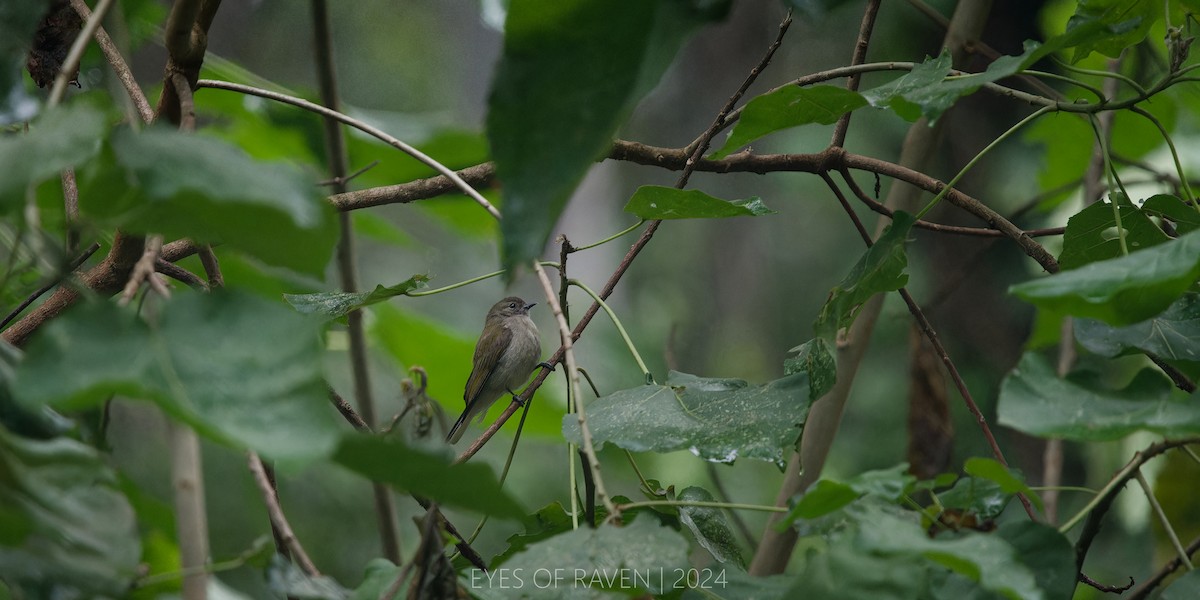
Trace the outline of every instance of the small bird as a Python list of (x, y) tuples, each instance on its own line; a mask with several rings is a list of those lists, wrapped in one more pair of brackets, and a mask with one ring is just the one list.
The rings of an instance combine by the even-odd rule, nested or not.
[(457, 443), (464, 433), (467, 423), (477, 416), (481, 418), (495, 401), (506, 393), (516, 396), (515, 392), (527, 379), (539, 362), (541, 351), (538, 329), (527, 313), (535, 303), (527, 303), (519, 297), (507, 297), (493, 305), (487, 314), (483, 331), (475, 348), (472, 371), (466, 384), (464, 395), (466, 408), (448, 434), (447, 441), (452, 444)]

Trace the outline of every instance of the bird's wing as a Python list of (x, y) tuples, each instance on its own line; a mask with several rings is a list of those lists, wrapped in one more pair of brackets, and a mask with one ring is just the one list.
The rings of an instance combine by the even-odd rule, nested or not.
[[(473, 369), (467, 382), (464, 394), (464, 400), (468, 407), (484, 388), (491, 377), (502, 354), (509, 345), (513, 335), (511, 330), (507, 327), (487, 329), (486, 327), (478, 342), (474, 354)], [(481, 369), (479, 365), (488, 365), (488, 367)]]

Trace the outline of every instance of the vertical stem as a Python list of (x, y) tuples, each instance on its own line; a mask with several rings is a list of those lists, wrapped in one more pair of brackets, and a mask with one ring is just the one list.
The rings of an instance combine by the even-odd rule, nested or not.
[[(864, 13), (851, 61), (851, 66), (862, 64), (865, 58), (881, 0), (869, 0)], [(852, 112), (846, 112), (839, 119), (835, 126), (835, 130), (831, 142), (831, 146), (843, 146), (845, 141)], [(861, 73), (856, 73), (847, 78), (847, 90), (857, 91), (861, 78)]]
[(207, 564), (209, 560), (206, 508), (199, 439), (195, 432), (185, 425), (175, 423), (168, 418), (167, 428), (170, 447), (173, 499), (181, 563), (187, 573), (183, 579), (182, 597), (186, 600), (203, 600), (207, 598), (207, 587), (208, 575), (204, 569), (193, 569)]
[[(325, 0), (312, 0), (316, 61), (322, 105), (340, 112), (340, 101), (338, 93), (327, 4)], [(364, 421), (371, 427), (375, 426), (377, 419), (371, 391), (364, 330), (361, 311), (355, 310), (347, 315), (349, 350), (356, 399)], [(373, 492), (384, 555), (394, 563), (400, 563), (400, 548), (397, 533), (397, 518), (390, 491), (383, 484), (373, 483)], [(345, 177), (348, 172), (348, 161), (344, 133), (338, 121), (327, 117), (323, 120), (328, 163), (334, 182), (334, 193), (344, 193), (346, 189)], [(337, 250), (337, 259), (342, 291), (352, 293), (358, 290), (353, 236), (350, 215), (344, 211), (338, 214), (340, 238)]]
[(1140, 469), (1135, 473), (1135, 477), (1143, 491), (1154, 512), (1159, 519), (1173, 547), (1186, 570), (1191, 571), (1195, 568), (1191, 561), (1188, 553), (1183, 547), (1168, 518), (1154, 494), (1152, 489)]

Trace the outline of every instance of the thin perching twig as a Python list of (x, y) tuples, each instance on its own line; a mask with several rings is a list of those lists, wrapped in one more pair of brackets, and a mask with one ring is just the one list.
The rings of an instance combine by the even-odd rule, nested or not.
[(267, 475), (260, 457), (255, 452), (248, 452), (248, 464), (261, 493), (271, 522), (280, 535), (286, 546), (299, 566), (308, 576), (313, 577), (320, 576), (319, 572), (294, 533), (279, 504), (277, 495)]
[(119, 304), (123, 306), (128, 305), (132, 300), (144, 281), (149, 288), (164, 298), (170, 298), (170, 291), (162, 281), (157, 277), (156, 272), (157, 261), (161, 253), (163, 242), (162, 235), (151, 235), (146, 238), (142, 257), (134, 264), (127, 283), (121, 296)]
[(99, 249), (100, 243), (94, 243), (88, 248), (82, 254), (72, 261), (62, 273), (33, 292), (7, 315), (0, 323), (0, 331), (6, 326), (38, 298), (50, 289), (57, 285), (66, 277), (76, 270)]
[[(865, 58), (881, 0), (868, 0), (863, 16), (851, 61), (852, 66), (864, 63)], [(831, 146), (844, 146), (852, 111), (847, 111), (837, 121), (831, 141)], [(847, 89), (851, 91), (857, 91), (861, 78), (861, 73), (856, 73), (849, 77), (846, 84)]]
[(586, 419), (586, 413), (580, 392), (578, 372), (573, 350), (571, 329), (566, 320), (551, 283), (539, 261), (533, 261), (534, 268), (555, 317), (559, 330), (565, 366), (573, 397), (576, 398), (575, 409), (583, 443), (582, 448), (588, 459), (596, 494), (607, 510), (607, 520), (619, 519), (620, 512), (607, 492), (601, 476), (601, 468)]

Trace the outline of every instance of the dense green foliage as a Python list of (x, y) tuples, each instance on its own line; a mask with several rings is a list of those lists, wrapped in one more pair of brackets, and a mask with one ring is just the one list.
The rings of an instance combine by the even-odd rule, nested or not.
[[(730, 354), (772, 357), (762, 384), (706, 373), (646, 367), (637, 347), (672, 307), (635, 296), (636, 310), (608, 312), (637, 366), (574, 397), (565, 361), (523, 393), (520, 422), (546, 452), (526, 453), (501, 468), (503, 436), (488, 439), (487, 455), (444, 444), (446, 414), (459, 411), (477, 325), (414, 310), (411, 303), (486, 280), (519, 281), (535, 260), (559, 270), (563, 290), (528, 287), (543, 308), (574, 297), (566, 318), (582, 366), (617, 362), (580, 319), (593, 292), (567, 277), (568, 242), (554, 239), (574, 196), (687, 44), (712, 33), (735, 10), (730, 0), (510, 0), (507, 15), (481, 133), (347, 109), (457, 170), (493, 159), (495, 171), (472, 180), (503, 217), (499, 222), (451, 185), (425, 186), (436, 171), (378, 140), (350, 134), (345, 149), (353, 166), (374, 164), (330, 202), (320, 120), (291, 107), (194, 85), (177, 122), (142, 123), (118, 87), (88, 84), (59, 103), (19, 75), (45, 6), (20, 0), (0, 0), (0, 253), (0, 305), (15, 309), (0, 343), (0, 598), (192, 598), (181, 582), (201, 574), (212, 597), (332, 598), (443, 597), (457, 590), (483, 598), (595, 598), (644, 594), (672, 598), (1085, 598), (1096, 527), (1119, 520), (1109, 501), (1134, 480), (1169, 507), (1122, 509), (1159, 522), (1169, 555), (1138, 544), (1138, 579), (1194, 545), (1196, 469), (1158, 473), (1142, 465), (1161, 454), (1195, 458), (1200, 429), (1200, 207), (1188, 175), (1200, 166), (1180, 151), (1200, 140), (1200, 101), (1188, 49), (1200, 6), (1195, 0), (1058, 0), (1041, 7), (1047, 35), (970, 73), (957, 72), (950, 48), (911, 63), (873, 46), (878, 71), (902, 71), (859, 91), (828, 82), (852, 73), (827, 73), (747, 95), (691, 146), (625, 150), (624, 160), (687, 173), (675, 188), (647, 177), (620, 203), (644, 233), (612, 278), (613, 286), (657, 229), (703, 222), (720, 249), (726, 232), (781, 218), (790, 199), (744, 189), (729, 201), (715, 175), (682, 185), (697, 171), (804, 172), (846, 201), (834, 177), (857, 189), (851, 170), (927, 191), (924, 210), (883, 210), (889, 223), (864, 247), (794, 259), (817, 274), (824, 263), (845, 276), (804, 280), (828, 294), (819, 310), (806, 311), (786, 293), (778, 314), (752, 315), (779, 329), (788, 317), (803, 321), (789, 358), (765, 342), (732, 340)], [(859, 367), (844, 349), (846, 329), (860, 326), (871, 299), (905, 290), (933, 260), (912, 248), (943, 215), (968, 171), (1002, 143), (1045, 146), (1041, 171), (1014, 159), (1004, 180), (1038, 181), (1041, 200), (1027, 208), (1062, 237), (1043, 246), (1003, 216), (996, 190), (979, 191), (970, 235), (994, 237), (1028, 263), (1020, 282), (988, 273), (990, 290), (1024, 302), (1039, 323), (1004, 379), (959, 375), (961, 356), (987, 351), (958, 344), (933, 359), (934, 387), (956, 400), (965, 388), (991, 404), (958, 436), (983, 439), (932, 479), (919, 479), (902, 460), (848, 474), (836, 468), (778, 504), (734, 502), (719, 482), (767, 464), (772, 491), (814, 425), (838, 430), (841, 413), (818, 420), (838, 377)], [(1025, 107), (945, 178), (838, 148), (818, 154), (761, 153), (785, 135), (870, 114), (895, 126), (927, 128), (985, 93)], [(1016, 435), (994, 439), (1001, 426), (1037, 439), (1064, 440), (1120, 456), (1060, 518), (1017, 464)], [(208, 563), (188, 566), (185, 521), (174, 445), (179, 431), (194, 431), (222, 469), (201, 470), (214, 532)], [(386, 484), (415, 517), (395, 524), (405, 542), (399, 565), (377, 558), (375, 523), (364, 494), (348, 509), (344, 488)], [(367, 267), (358, 292), (338, 286), (343, 233), (404, 258), (405, 272), (385, 277)], [(291, 548), (271, 548), (263, 499), (281, 503), (300, 541), (321, 560), (353, 562), (318, 574)], [(379, 412), (363, 411), (345, 368), (345, 348), (361, 367), (395, 373)], [(167, 19), (155, 3), (130, 1), (116, 20), (135, 45)], [(430, 256), (483, 253), (499, 272), (434, 276)], [(122, 294), (145, 247), (154, 269), (190, 284)], [(201, 76), (259, 85), (265, 78), (210, 55)], [(277, 469), (278, 494), (261, 492), (241, 465), (255, 454)], [(1158, 586), (1164, 598), (1194, 598), (1200, 582), (1194, 571)], [(859, 3), (792, 1), (812, 20)], [(755, 553), (794, 553), (781, 573), (756, 569)], [(365, 426), (330, 406), (340, 392), (370, 420)], [(742, 523), (741, 512), (773, 515), (762, 537)], [(588, 223), (587, 235), (617, 247), (619, 235)], [(399, 220), (374, 208), (421, 200)], [(715, 332), (736, 309), (726, 306), (703, 320)], [(772, 253), (799, 255), (795, 239), (773, 239)], [(896, 342), (883, 350), (892, 362), (905, 362), (910, 347)], [(471, 515), (484, 516), (481, 543), (468, 534)], [(716, 276), (692, 296), (716, 295), (725, 280)], [(860, 242), (844, 219), (821, 225)], [(563, 338), (542, 322), (543, 348)], [(693, 485), (698, 463), (710, 467), (705, 485)], [(705, 257), (672, 247), (698, 270)], [(796, 535), (783, 548), (773, 534), (790, 528)], [(358, 189), (391, 198), (367, 205)], [(84, 66), (108, 68), (93, 49)], [(898, 404), (905, 392), (889, 388), (881, 395)], [(852, 443), (872, 448), (877, 431)], [(982, 330), (995, 316), (973, 314)], [(376, 509), (393, 501), (377, 489)], [(860, 388), (875, 375), (859, 369)]]

